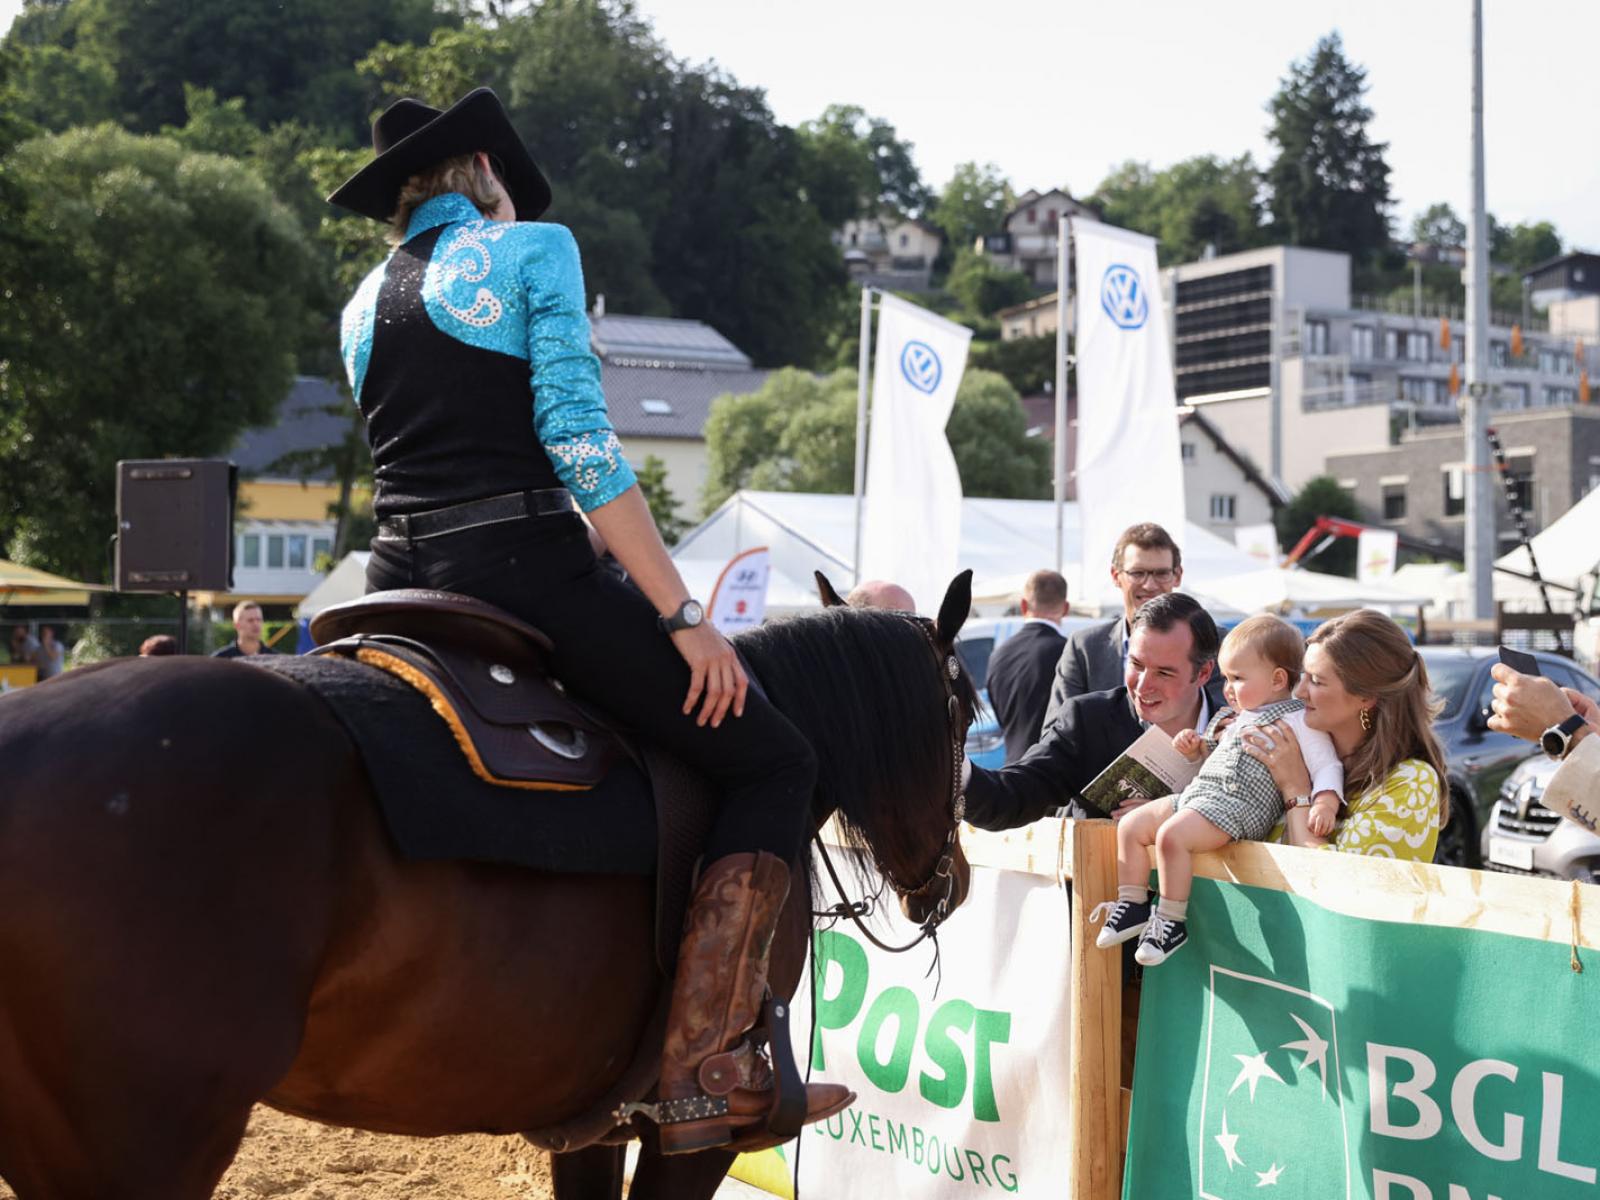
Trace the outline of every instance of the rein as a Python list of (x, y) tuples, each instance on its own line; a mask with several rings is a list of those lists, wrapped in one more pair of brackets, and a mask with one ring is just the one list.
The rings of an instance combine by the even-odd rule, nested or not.
[[(955, 653), (942, 656), (931, 632), (931, 624), (919, 618), (918, 623), (937, 659), (941, 659), (939, 676), (944, 688), (952, 743), (950, 787), (951, 823), (939, 857), (930, 873), (921, 884), (910, 888), (902, 887), (887, 868), (873, 856), (879, 874), (903, 898), (918, 896), (942, 886), (942, 891), (916, 937), (904, 945), (892, 947), (872, 933), (862, 919), (873, 911), (872, 899), (846, 900), (820, 911), (813, 911), (813, 917), (848, 919), (864, 937), (881, 950), (890, 953), (905, 953), (929, 939), (936, 941), (938, 928), (950, 915), (955, 883), (953, 864), (959, 841), (959, 832), (965, 811), (965, 798), (960, 789), (960, 765), (964, 750), (965, 732), (961, 719), (961, 706), (953, 688), (961, 668)], [(813, 842), (838, 896), (846, 897), (844, 885), (819, 834), (813, 834)]]

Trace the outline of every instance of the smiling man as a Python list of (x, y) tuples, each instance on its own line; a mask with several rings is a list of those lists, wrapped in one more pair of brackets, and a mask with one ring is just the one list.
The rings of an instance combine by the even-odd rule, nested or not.
[(1038, 743), (1020, 761), (996, 771), (973, 768), (966, 790), (966, 820), (981, 828), (996, 830), (1023, 826), (1063, 808), (1070, 817), (1107, 817), (1080, 797), (1079, 792), (1151, 725), (1172, 736), (1184, 729), (1204, 730), (1217, 702), (1206, 694), (1220, 640), (1215, 623), (1193, 597), (1173, 592), (1148, 600), (1132, 614), (1124, 681), (1119, 687), (1069, 698)]

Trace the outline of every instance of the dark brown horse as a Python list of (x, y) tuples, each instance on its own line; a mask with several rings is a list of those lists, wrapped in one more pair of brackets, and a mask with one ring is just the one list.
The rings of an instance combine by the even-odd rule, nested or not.
[[(273, 673), (213, 659), (115, 660), (0, 699), (0, 1174), (24, 1200), (204, 1200), (231, 1161), (256, 1102), (328, 1123), (399, 1134), (510, 1133), (548, 1126), (584, 1112), (622, 1073), (665, 984), (652, 965), (653, 882), (645, 877), (545, 875), (483, 864), (402, 862), (392, 852), (355, 750), (343, 728), (312, 694)], [(953, 587), (937, 626), (895, 614), (835, 608), (749, 632), (738, 643), (773, 700), (814, 743), (821, 766), (814, 816), (819, 824), (835, 811), (894, 881), (927, 880), (952, 827), (951, 721), (941, 674), (966, 608), (964, 577)], [(646, 1152), (632, 1195), (709, 1198), (731, 1159), (721, 1152), (663, 1159)], [(601, 1148), (555, 1160), (562, 1196), (617, 1195), (621, 1152)], [(810, 908), (805, 883), (796, 883), (773, 960), (773, 987), (792, 993), (800, 972)], [(958, 736), (971, 716), (972, 687), (961, 677)]]

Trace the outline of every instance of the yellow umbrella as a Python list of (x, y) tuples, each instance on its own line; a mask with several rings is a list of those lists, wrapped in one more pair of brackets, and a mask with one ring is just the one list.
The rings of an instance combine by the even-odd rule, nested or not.
[(0, 607), (25, 606), (86, 606), (89, 600), (88, 593), (112, 591), (109, 587), (76, 581), (8, 561), (0, 559)]

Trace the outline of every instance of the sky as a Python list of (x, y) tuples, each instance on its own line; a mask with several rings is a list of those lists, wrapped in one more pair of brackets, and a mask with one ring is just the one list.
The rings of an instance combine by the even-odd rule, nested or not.
[[(1328, 0), (1309, 6), (1273, 0), (1136, 0), (1116, 5), (1060, 0), (636, 0), (674, 55), (696, 62), (713, 60), (746, 86), (764, 88), (777, 118), (790, 126), (817, 117), (829, 103), (853, 103), (888, 121), (910, 142), (923, 177), (937, 189), (963, 161), (993, 162), (1019, 190), (1060, 186), (1086, 197), (1115, 164), (1133, 158), (1160, 167), (1196, 154), (1253, 155), (1260, 166), (1270, 160), (1265, 106), (1292, 60), (1306, 56), (1319, 37), (1337, 28), (1349, 58), (1368, 69), (1371, 136), (1387, 144), (1398, 232), (1433, 201), (1448, 201), (1464, 219), (1470, 204), (1471, 0)], [(1600, 159), (1593, 63), (1600, 48), (1600, 0), (1484, 0), (1487, 205), (1502, 222), (1551, 219), (1569, 245), (1600, 251)], [(8, 28), (21, 0), (0, 0), (0, 28)]]

